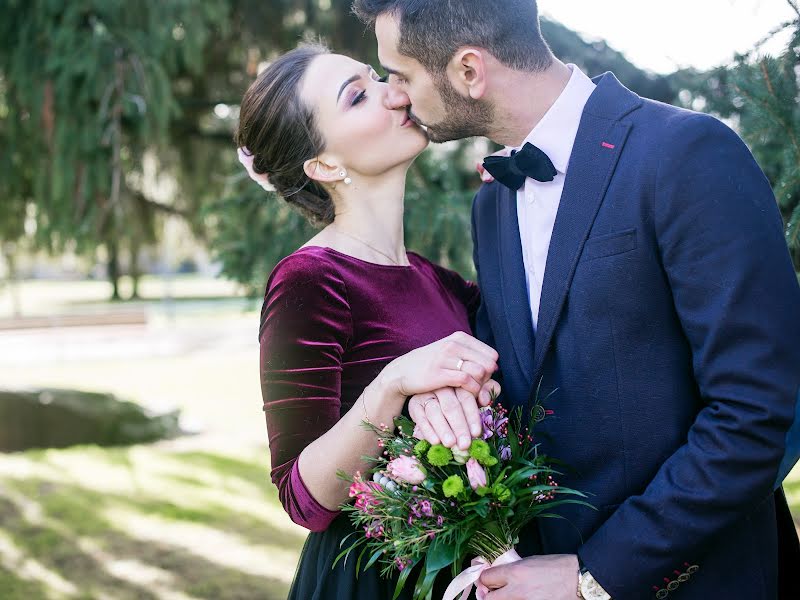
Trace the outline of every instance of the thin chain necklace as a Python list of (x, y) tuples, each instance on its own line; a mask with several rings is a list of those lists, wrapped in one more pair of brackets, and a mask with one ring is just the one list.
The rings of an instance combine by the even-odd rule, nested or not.
[[(334, 230), (335, 233), (342, 235), (360, 243), (369, 248), (375, 252), (381, 255), (397, 266), (407, 266), (403, 265), (395, 259), (382, 251), (376, 248), (364, 240), (356, 236), (352, 235), (340, 230), (334, 226), (331, 226), (330, 229)], [(403, 253), (405, 253), (405, 247), (403, 247)]]

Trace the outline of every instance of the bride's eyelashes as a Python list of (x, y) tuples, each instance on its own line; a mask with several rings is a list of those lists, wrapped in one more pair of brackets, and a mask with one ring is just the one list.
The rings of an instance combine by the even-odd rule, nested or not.
[[(360, 103), (367, 98), (366, 94), (366, 90), (362, 90), (353, 98), (351, 102), (351, 106), (355, 106)], [(373, 80), (380, 83), (387, 83), (389, 75), (388, 74), (378, 77), (377, 78), (377, 73), (373, 72)]]
[(366, 99), (366, 90), (363, 90), (355, 96), (351, 103), (351, 106), (355, 106), (361, 102)]

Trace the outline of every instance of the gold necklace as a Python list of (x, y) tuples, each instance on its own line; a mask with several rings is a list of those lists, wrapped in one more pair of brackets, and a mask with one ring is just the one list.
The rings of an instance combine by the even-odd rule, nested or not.
[[(402, 264), (387, 254), (376, 248), (364, 240), (356, 236), (344, 232), (333, 226), (331, 226), (330, 229), (334, 230), (335, 233), (342, 235), (360, 243), (386, 258), (396, 266), (407, 266)], [(403, 247), (403, 251), (405, 254), (405, 247)]]

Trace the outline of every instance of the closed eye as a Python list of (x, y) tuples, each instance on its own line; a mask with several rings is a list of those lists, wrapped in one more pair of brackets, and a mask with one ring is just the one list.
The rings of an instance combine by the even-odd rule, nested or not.
[(355, 106), (360, 103), (367, 98), (365, 89), (363, 90), (355, 96), (351, 103), (351, 106)]

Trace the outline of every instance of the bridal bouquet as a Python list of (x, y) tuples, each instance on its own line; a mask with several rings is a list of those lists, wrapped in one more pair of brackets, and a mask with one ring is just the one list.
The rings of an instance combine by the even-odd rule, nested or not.
[[(339, 476), (351, 483), (349, 494), (356, 501), (341, 506), (358, 530), (343, 540), (342, 547), (349, 545), (335, 558), (347, 560), (358, 551), (356, 572), (380, 563), (383, 577), (389, 577), (395, 569), (400, 572), (394, 595), (398, 597), (415, 566), (421, 564), (414, 591), (414, 600), (430, 599), (435, 576), (449, 565), (455, 578), (448, 588), (444, 600), (451, 600), (462, 592), (465, 599), (474, 583), (478, 588), (478, 597), (482, 598), (486, 590), (476, 582), (484, 568), (521, 559), (514, 549), (521, 529), (535, 518), (556, 517), (550, 510), (565, 503), (587, 504), (584, 493), (558, 485), (554, 461), (540, 454), (532, 439), (533, 425), (545, 410), (537, 403), (524, 419), (520, 409), (509, 412), (494, 402), (481, 411), (483, 434), (465, 451), (415, 438), (413, 422), (405, 417), (395, 418), (395, 428), (363, 423), (379, 435), (378, 445), (384, 450), (371, 469), (352, 478), (341, 472)], [(467, 557), (473, 557), (472, 566), (457, 576), (459, 568)]]

